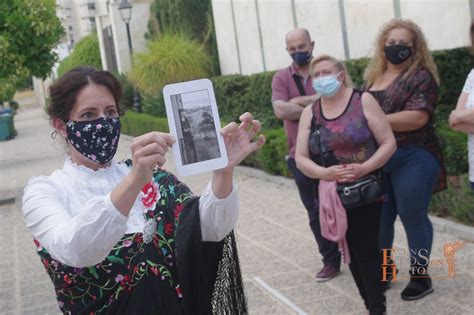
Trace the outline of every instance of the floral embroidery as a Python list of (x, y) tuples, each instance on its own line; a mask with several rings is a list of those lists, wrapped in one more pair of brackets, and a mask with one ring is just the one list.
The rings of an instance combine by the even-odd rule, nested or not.
[(142, 192), (143, 194), (141, 198), (143, 205), (148, 209), (149, 209), (155, 206), (157, 201), (160, 199), (159, 185), (153, 181), (151, 181), (142, 188)]
[[(182, 293), (176, 279), (176, 262), (175, 235), (179, 222), (180, 215), (185, 209), (184, 203), (194, 197), (187, 187), (178, 182), (176, 178), (170, 174), (159, 169), (154, 175), (153, 181), (144, 187), (142, 200), (149, 210), (145, 215), (147, 220), (154, 220), (156, 224), (156, 231), (153, 236), (152, 242), (145, 244), (142, 233), (126, 234), (113, 248), (105, 260), (96, 265), (83, 268), (77, 268), (71, 267), (54, 260), (42, 246), (35, 240), (38, 253), (46, 270), (54, 284), (60, 309), (65, 313), (81, 313), (93, 303), (99, 314), (125, 295), (131, 293), (144, 277), (156, 277), (161, 281), (168, 284), (170, 290), (173, 290), (178, 297), (182, 298)], [(149, 252), (156, 253), (150, 256)]]

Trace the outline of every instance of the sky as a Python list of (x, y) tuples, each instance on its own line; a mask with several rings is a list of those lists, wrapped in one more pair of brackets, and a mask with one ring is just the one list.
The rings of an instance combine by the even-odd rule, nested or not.
[(183, 107), (188, 109), (192, 108), (196, 106), (201, 106), (205, 105), (209, 106), (210, 104), (208, 93), (208, 90), (199, 90), (193, 92), (183, 93), (181, 94), (182, 104), (183, 102)]

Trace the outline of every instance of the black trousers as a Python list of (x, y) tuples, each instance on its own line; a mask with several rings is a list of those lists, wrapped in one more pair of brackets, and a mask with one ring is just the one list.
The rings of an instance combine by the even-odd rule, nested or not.
[(379, 231), (382, 203), (373, 203), (372, 205), (347, 210), (348, 229), (346, 235), (348, 243), (351, 260), (349, 267), (365, 305), (371, 315), (376, 314), (382, 314), (386, 311), (385, 300), (381, 282), (381, 271), (382, 257), (378, 242), (379, 238)]
[(314, 180), (304, 175), (296, 166), (295, 160), (292, 158), (288, 158), (287, 161), (288, 168), (293, 175), (295, 182), (298, 188), (301, 200), (305, 207), (308, 213), (310, 226), (319, 248), (319, 251), (323, 258), (324, 265), (331, 265), (340, 268), (341, 258), (337, 243), (325, 239), (321, 234), (319, 215), (319, 204), (317, 192), (318, 187)]

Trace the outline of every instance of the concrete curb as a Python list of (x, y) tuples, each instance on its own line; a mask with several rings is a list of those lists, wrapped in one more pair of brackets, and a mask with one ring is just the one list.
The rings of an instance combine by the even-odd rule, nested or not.
[(0, 206), (6, 205), (10, 205), (15, 203), (17, 195), (16, 192), (12, 191), (0, 191)]
[(430, 218), (434, 228), (438, 232), (451, 234), (459, 238), (470, 242), (474, 242), (474, 227), (455, 222), (450, 220), (430, 215)]
[[(434, 228), (437, 232), (443, 233), (447, 233), (455, 236), (456, 237), (470, 242), (474, 242), (474, 227), (451, 221), (450, 220), (430, 215), (429, 216)], [(249, 167), (243, 166), (238, 166), (237, 169), (240, 172), (250, 176), (255, 177), (277, 184), (283, 185), (288, 187), (296, 188), (293, 179), (280, 176), (271, 175), (261, 170)]]

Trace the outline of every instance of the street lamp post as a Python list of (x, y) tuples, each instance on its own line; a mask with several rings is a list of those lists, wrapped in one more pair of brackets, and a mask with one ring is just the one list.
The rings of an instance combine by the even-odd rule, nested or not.
[[(132, 5), (126, 0), (122, 0), (118, 8), (119, 11), (122, 19), (126, 25), (127, 34), (129, 50), (130, 53), (131, 63), (132, 64), (133, 49), (132, 46), (130, 30), (129, 23), (131, 19), (132, 7)], [(133, 106), (135, 110), (136, 111), (140, 113), (142, 112), (141, 103), (141, 99), (139, 94), (135, 86), (133, 86), (134, 97), (133, 100)]]

